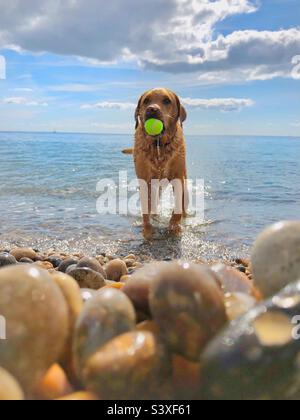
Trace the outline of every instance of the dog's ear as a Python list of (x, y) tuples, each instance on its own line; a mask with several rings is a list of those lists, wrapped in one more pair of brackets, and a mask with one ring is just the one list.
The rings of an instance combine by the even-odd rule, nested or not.
[(178, 96), (176, 94), (176, 99), (178, 110), (178, 121), (179, 119), (182, 127), (183, 123), (184, 122), (185, 122), (187, 118), (187, 113), (185, 109), (181, 103), (181, 102)]
[(140, 109), (143, 97), (143, 95), (139, 100), (137, 107), (135, 111), (135, 120), (136, 124), (135, 129), (137, 129), (139, 125), (139, 119)]

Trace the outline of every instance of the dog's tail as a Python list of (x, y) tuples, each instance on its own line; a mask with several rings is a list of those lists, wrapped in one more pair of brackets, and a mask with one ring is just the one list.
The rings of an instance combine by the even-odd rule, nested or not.
[(134, 151), (134, 149), (132, 148), (127, 148), (129, 149), (125, 149), (121, 152), (124, 154), (129, 155), (133, 155)]

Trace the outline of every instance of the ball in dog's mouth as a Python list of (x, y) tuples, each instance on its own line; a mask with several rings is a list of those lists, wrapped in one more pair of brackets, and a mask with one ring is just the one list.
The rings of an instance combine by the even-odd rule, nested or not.
[(161, 120), (153, 118), (149, 118), (145, 123), (145, 130), (148, 135), (154, 137), (158, 136), (162, 134), (164, 130), (164, 124)]

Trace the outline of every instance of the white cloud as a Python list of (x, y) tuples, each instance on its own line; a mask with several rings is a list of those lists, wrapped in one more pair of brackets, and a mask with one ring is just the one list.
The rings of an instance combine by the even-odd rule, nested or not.
[(76, 58), (79, 62), (85, 66), (94, 67), (99, 67), (116, 65), (117, 64), (117, 60), (113, 60), (105, 62), (98, 59), (93, 58), (81, 57), (80, 56)]
[(16, 92), (29, 93), (30, 93), (34, 91), (32, 88), (25, 88), (19, 87), (21, 88), (16, 88), (12, 89)]
[(190, 108), (204, 109), (208, 109), (219, 110), (228, 112), (231, 111), (236, 111), (241, 109), (245, 107), (249, 107), (254, 105), (255, 103), (253, 100), (249, 99), (225, 98), (204, 99), (200, 99), (182, 98), (182, 103), (186, 106)]
[(189, 45), (193, 46), (200, 41), (210, 36), (213, 25), (229, 16), (240, 13), (250, 13), (256, 11), (255, 0), (179, 0), (153, 0), (149, 2), (138, 0), (115, 0), (103, 3), (98, 0), (66, 0), (62, 1), (36, 0), (10, 0), (9, 4), (4, 0), (0, 0), (1, 13), (0, 20), (0, 40), (7, 45), (15, 45), (29, 51), (48, 51), (60, 54), (74, 55), (92, 59), (91, 63), (104, 62), (113, 62), (123, 55), (131, 57), (143, 55), (145, 51), (147, 55), (174, 55), (182, 48), (187, 49)]
[(9, 98), (5, 98), (1, 101), (5, 104), (10, 105), (16, 105), (20, 106), (20, 105), (24, 106), (41, 107), (47, 107), (48, 105), (48, 103), (46, 102), (33, 100), (23, 97), (7, 97)]
[(136, 104), (128, 102), (107, 102), (103, 101), (105, 102), (100, 102), (93, 104), (85, 104), (81, 106), (81, 109), (85, 110), (90, 109), (111, 109), (126, 110), (130, 110), (136, 108)]
[[(212, 109), (224, 111), (236, 111), (241, 109), (245, 107), (249, 107), (255, 104), (253, 100), (249, 99), (227, 98), (201, 99), (183, 98), (181, 100), (184, 105), (189, 108), (200, 109)], [(128, 102), (100, 102), (92, 104), (85, 104), (80, 107), (84, 110), (99, 109), (103, 109), (130, 110), (136, 108), (136, 104)]]
[(265, 31), (249, 30), (232, 32), (225, 36), (216, 34), (216, 24), (233, 15), (255, 13), (259, 8), (259, 0), (153, 0), (149, 2), (138, 0), (115, 0), (104, 3), (98, 0), (66, 0), (62, 1), (36, 0), (10, 0), (9, 4), (4, 0), (0, 0), (0, 47), (9, 45), (35, 52), (51, 52), (56, 54), (75, 56), (88, 65), (95, 66), (133, 60), (145, 68), (175, 73), (186, 72), (196, 72), (201, 81), (211, 83), (221, 83), (231, 80), (265, 80), (277, 77), (292, 77), (292, 58), (300, 53), (300, 28), (293, 28), (274, 31)]
[[(253, 30), (243, 31), (236, 31), (226, 36), (220, 35), (215, 39), (202, 44), (203, 53), (201, 57), (196, 57), (192, 55), (187, 55), (183, 56), (178, 60), (158, 60), (156, 59), (144, 61), (144, 66), (157, 70), (163, 70), (176, 73), (179, 72), (191, 72), (196, 71), (207, 76), (213, 73), (215, 77), (228, 79), (229, 75), (236, 76), (249, 80), (264, 80), (271, 79), (275, 77), (292, 77), (292, 73), (293, 67), (292, 62), (294, 57), (300, 50), (300, 28), (292, 28), (292, 29), (277, 31), (257, 31)], [(232, 70), (238, 73), (232, 75)]]

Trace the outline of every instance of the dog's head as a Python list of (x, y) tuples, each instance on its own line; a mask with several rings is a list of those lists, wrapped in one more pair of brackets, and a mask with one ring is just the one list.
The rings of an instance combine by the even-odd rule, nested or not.
[(145, 122), (151, 118), (155, 118), (161, 120), (164, 124), (164, 131), (168, 133), (174, 132), (178, 123), (182, 124), (187, 118), (187, 114), (178, 97), (174, 92), (164, 88), (159, 88), (148, 91), (141, 96), (135, 113), (136, 129), (141, 125), (144, 126)]

